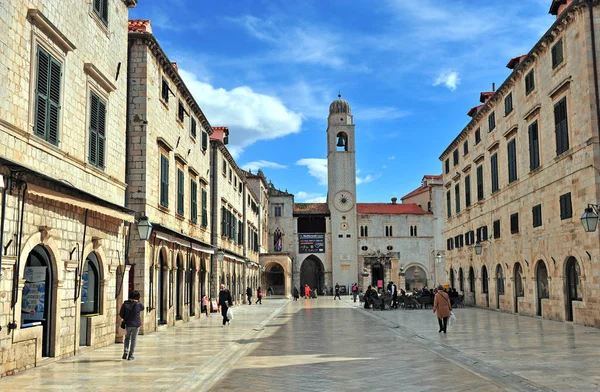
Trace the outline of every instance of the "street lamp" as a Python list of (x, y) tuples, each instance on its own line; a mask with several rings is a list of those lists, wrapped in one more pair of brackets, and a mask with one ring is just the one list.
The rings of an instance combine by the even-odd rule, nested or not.
[(139, 235), (141, 240), (147, 240), (150, 238), (152, 230), (152, 225), (149, 220), (147, 216), (142, 216), (139, 221), (137, 226), (138, 228)]
[(222, 250), (218, 250), (216, 253), (217, 260), (218, 262), (222, 262), (224, 258), (225, 255), (223, 251)]
[(585, 232), (594, 232), (598, 224), (599, 217), (598, 216), (598, 205), (588, 204), (588, 206), (585, 210), (584, 214), (582, 215), (581, 220)]
[(253, 266), (253, 262), (248, 259), (246, 259), (245, 263), (247, 267), (247, 268), (251, 268)]
[(436, 261), (437, 264), (441, 264), (442, 260), (442, 255), (438, 252), (435, 257)]
[(482, 246), (480, 242), (477, 242), (475, 246), (474, 247), (476, 255), (481, 255), (483, 247)]

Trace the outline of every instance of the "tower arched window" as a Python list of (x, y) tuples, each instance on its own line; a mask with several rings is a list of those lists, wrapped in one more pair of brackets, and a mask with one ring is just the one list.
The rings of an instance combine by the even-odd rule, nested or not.
[(336, 136), (336, 151), (348, 151), (348, 137), (346, 133), (344, 132), (339, 132)]

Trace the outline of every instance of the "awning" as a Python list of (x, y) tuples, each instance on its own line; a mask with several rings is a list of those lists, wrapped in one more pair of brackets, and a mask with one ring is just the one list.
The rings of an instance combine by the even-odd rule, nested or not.
[(49, 189), (31, 183), (27, 185), (27, 192), (32, 195), (63, 203), (68, 204), (100, 213), (100, 214), (133, 223), (135, 219), (133, 215), (120, 211), (99, 205), (92, 202), (76, 198), (66, 194)]
[(188, 248), (209, 254), (214, 254), (214, 250), (210, 248), (205, 248), (192, 243), (190, 241), (186, 241), (182, 239), (166, 233), (162, 232), (155, 231), (156, 235), (156, 238), (166, 241), (175, 243), (183, 247)]

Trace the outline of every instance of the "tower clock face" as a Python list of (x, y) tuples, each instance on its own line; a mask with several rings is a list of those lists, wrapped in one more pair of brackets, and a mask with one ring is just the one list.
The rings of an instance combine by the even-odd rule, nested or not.
[(350, 192), (346, 191), (339, 191), (334, 197), (333, 204), (334, 202), (334, 207), (338, 210), (343, 212), (348, 211), (354, 206), (354, 197)]

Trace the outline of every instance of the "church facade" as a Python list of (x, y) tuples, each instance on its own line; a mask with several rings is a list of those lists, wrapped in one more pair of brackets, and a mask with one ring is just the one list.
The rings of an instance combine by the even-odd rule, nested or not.
[(356, 282), (363, 291), (369, 285), (385, 287), (390, 280), (406, 290), (447, 282), (443, 265), (444, 250), (442, 238), (443, 218), (443, 185), (441, 176), (424, 176), (421, 186), (401, 199), (400, 204), (395, 197), (388, 203), (359, 203), (356, 199), (356, 159), (355, 126), (350, 104), (339, 97), (330, 105), (327, 131), (328, 195), (325, 203), (295, 203), (293, 194), (276, 189), (273, 184), (268, 184), (268, 251), (259, 257), (266, 270), (262, 284), (272, 286), (277, 294), (290, 295), (294, 286), (302, 287), (308, 285), (322, 294), (326, 286), (330, 292), (337, 282), (346, 292)]

